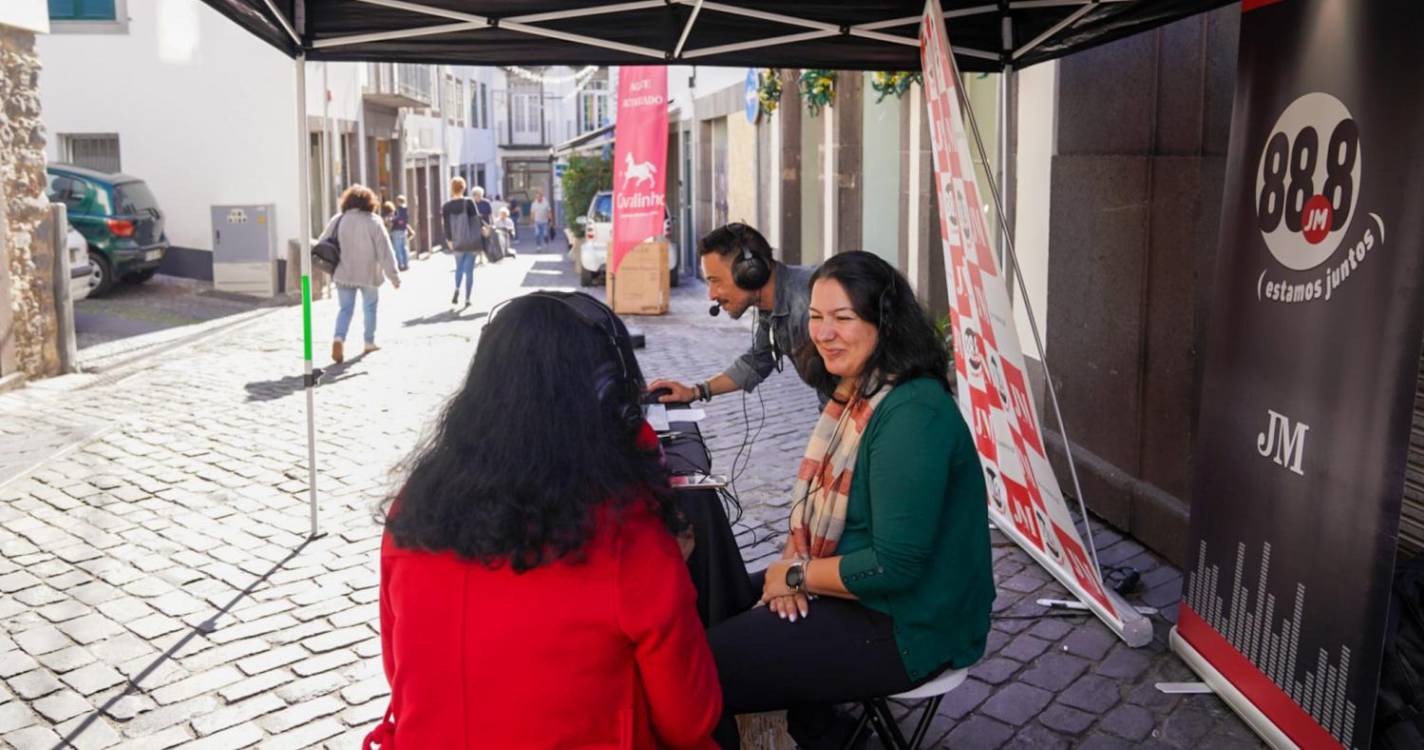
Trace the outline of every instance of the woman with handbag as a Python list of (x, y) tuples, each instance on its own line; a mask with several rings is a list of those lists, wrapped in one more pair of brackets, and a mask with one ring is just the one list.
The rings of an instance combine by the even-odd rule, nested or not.
[(331, 352), (332, 361), (339, 363), (344, 360), (344, 342), (353, 317), (356, 297), (359, 290), (363, 305), (364, 354), (376, 351), (375, 337), (380, 286), (388, 278), (398, 290), (400, 281), (389, 236), (382, 220), (377, 214), (378, 199), (374, 192), (365, 186), (357, 184), (349, 187), (340, 198), (341, 213), (332, 218), (322, 235), (322, 239), (335, 239), (339, 249), (339, 260), (332, 273), (332, 280), (337, 288), (339, 306)]
[(479, 210), (476, 202), (465, 196), (466, 181), (458, 176), (452, 179), (450, 185), (452, 198), (443, 204), (441, 211), (445, 247), (454, 254), (456, 260), (454, 293), (451, 300), (452, 305), (458, 303), (462, 278), (464, 282), (465, 305), (469, 306), (471, 302), (476, 253), (485, 251), (485, 237), (488, 232), (486, 223)]

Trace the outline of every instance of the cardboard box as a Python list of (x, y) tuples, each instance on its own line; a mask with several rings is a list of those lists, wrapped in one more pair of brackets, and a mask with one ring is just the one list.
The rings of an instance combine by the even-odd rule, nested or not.
[(668, 311), (670, 298), (668, 256), (668, 243), (664, 241), (648, 241), (635, 246), (622, 261), (616, 274), (606, 273), (606, 298), (616, 314), (661, 315)]

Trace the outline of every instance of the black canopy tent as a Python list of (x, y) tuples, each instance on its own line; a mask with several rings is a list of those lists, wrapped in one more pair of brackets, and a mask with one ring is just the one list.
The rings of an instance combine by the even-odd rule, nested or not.
[[(207, 4), (289, 56), (318, 61), (366, 61), (470, 65), (572, 65), (687, 64), (744, 67), (786, 67), (861, 70), (919, 70), (918, 34), (924, 3), (917, 0), (866, 0), (859, 2), (788, 0), (636, 0), (628, 3), (579, 0), (203, 0)], [(983, 73), (1023, 67), (1111, 41), (1228, 3), (1234, 0), (942, 0), (960, 70)]]
[[(461, 65), (561, 65), (674, 64), (862, 70), (919, 70), (919, 31), (925, 0), (866, 0), (850, 4), (807, 0), (633, 0), (625, 3), (578, 0), (202, 0), (295, 61), (298, 153), (305, 153), (307, 120), (305, 61), (360, 61)], [(977, 72), (1009, 71), (1099, 45), (1237, 0), (940, 0), (954, 49), (956, 68)], [(309, 495), (312, 537), (318, 534), (314, 406), (314, 387), (321, 371), (313, 369), (310, 291), (311, 252), (308, 231), (300, 233), (305, 350), (304, 365), (307, 410)], [(308, 159), (298, 159), (300, 187), (299, 227), (310, 227)], [(1058, 402), (1044, 361), (1045, 374), (1056, 412)], [(1043, 345), (1029, 316), (1040, 357)], [(994, 203), (1000, 203), (991, 179)]]

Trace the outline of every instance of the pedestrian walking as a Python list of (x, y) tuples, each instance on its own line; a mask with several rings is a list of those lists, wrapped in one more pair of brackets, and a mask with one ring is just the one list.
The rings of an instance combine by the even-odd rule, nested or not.
[(549, 229), (550, 207), (541, 190), (536, 190), (534, 200), (530, 206), (530, 216), (535, 225), (536, 239), (536, 248), (543, 248), (548, 246), (550, 237)]
[(337, 288), (339, 306), (331, 352), (332, 361), (339, 363), (344, 360), (344, 343), (353, 317), (356, 297), (359, 290), (363, 306), (363, 322), (364, 354), (380, 349), (375, 343), (380, 285), (388, 278), (396, 290), (401, 286), (390, 239), (380, 218), (376, 214), (378, 199), (374, 192), (358, 183), (349, 187), (340, 198), (340, 213), (331, 219), (322, 234), (323, 239), (334, 235), (341, 249), (340, 263), (336, 267), (331, 279)]
[(410, 229), (409, 212), (404, 195), (397, 195), (394, 210), (390, 222), (390, 236), (400, 271), (408, 270), (409, 260), (408, 252)]
[(452, 197), (441, 207), (442, 225), (445, 248), (454, 254), (456, 260), (454, 292), (451, 301), (452, 305), (459, 302), (461, 280), (464, 282), (465, 306), (469, 305), (471, 300), (476, 253), (486, 251), (487, 230), (489, 225), (480, 212), (478, 203), (482, 197), (482, 189), (477, 187), (475, 200), (465, 196), (466, 181), (458, 176), (451, 180), (450, 187)]
[(483, 220), (486, 225), (491, 224), (495, 218), (494, 209), (490, 200), (486, 198), (486, 193), (484, 188), (480, 186), (476, 186), (471, 189), (471, 197), (474, 201)]

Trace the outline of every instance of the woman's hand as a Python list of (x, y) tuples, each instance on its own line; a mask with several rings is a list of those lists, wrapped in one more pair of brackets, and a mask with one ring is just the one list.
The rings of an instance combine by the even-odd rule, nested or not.
[(786, 584), (786, 573), (795, 559), (784, 558), (772, 562), (765, 571), (763, 593), (761, 599), (766, 602), (779, 597), (790, 595), (794, 593)]
[(774, 598), (767, 602), (768, 608), (782, 618), (794, 623), (798, 619), (807, 617), (809, 613), (809, 597), (803, 593)]

